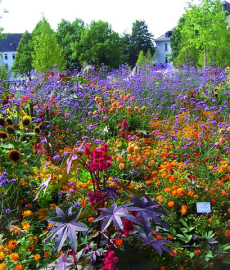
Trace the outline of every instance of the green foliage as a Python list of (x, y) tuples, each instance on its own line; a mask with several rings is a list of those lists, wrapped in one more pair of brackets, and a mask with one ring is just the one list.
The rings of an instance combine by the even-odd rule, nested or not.
[(37, 71), (46, 72), (53, 68), (57, 68), (58, 70), (62, 71), (65, 65), (65, 62), (64, 57), (59, 45), (58, 45), (56, 37), (54, 32), (51, 28), (48, 22), (47, 22), (44, 17), (41, 24), (41, 34), (37, 36), (36, 40), (36, 44), (34, 44), (34, 52), (32, 55), (33, 60), (32, 65)]
[(191, 58), (190, 50), (192, 50), (194, 55), (193, 61), (196, 62), (196, 66), (205, 66), (213, 64), (220, 66), (224, 66), (223, 65), (230, 60), (230, 44), (229, 46), (230, 36), (229, 31), (227, 28), (228, 24), (227, 22), (225, 13), (222, 9), (222, 5), (220, 0), (211, 1), (207, 0), (202, 0), (200, 5), (193, 5), (190, 3), (185, 15), (184, 16), (185, 21), (183, 26), (180, 31), (182, 36), (181, 42), (181, 46), (176, 63), (185, 58), (184, 54), (185, 55), (189, 53)]
[(79, 63), (78, 59), (73, 60), (72, 57), (72, 51), (71, 44), (79, 42), (81, 37), (81, 34), (84, 29), (85, 28), (84, 23), (81, 19), (77, 19), (73, 22), (71, 23), (68, 21), (63, 19), (59, 25), (58, 26), (56, 34), (57, 40), (59, 44), (65, 55), (66, 64), (66, 68), (71, 70), (75, 68), (80, 67), (80, 63)]
[(23, 35), (19, 43), (16, 54), (14, 63), (12, 69), (14, 73), (14, 75), (19, 74), (26, 74), (28, 77), (30, 74), (31, 69), (32, 71), (32, 53), (33, 49), (31, 39), (31, 35), (26, 31)]
[(181, 47), (181, 30), (184, 24), (185, 20), (184, 15), (180, 18), (178, 25), (177, 26), (173, 31), (172, 36), (170, 38), (171, 45), (172, 51), (171, 61), (174, 62), (180, 51)]
[(86, 62), (94, 65), (99, 66), (103, 63), (113, 68), (117, 68), (122, 62), (121, 57), (122, 52), (121, 49), (121, 40), (119, 36), (116, 32), (112, 30), (108, 23), (100, 20), (96, 22), (92, 21), (89, 27), (83, 31), (79, 42), (72, 43), (73, 56), (72, 54), (73, 59), (77, 59), (81, 63)]
[(0, 86), (4, 88), (8, 88), (9, 85), (7, 84), (9, 83), (3, 82), (8, 79), (10, 75), (9, 71), (6, 66), (7, 65), (3, 64), (1, 65), (0, 66)]
[(134, 67), (138, 58), (138, 54), (142, 49), (145, 55), (146, 54), (149, 48), (152, 55), (154, 53), (153, 36), (148, 30), (148, 26), (146, 25), (145, 21), (141, 21), (137, 20), (133, 23), (132, 29), (132, 33), (130, 37), (129, 46), (128, 44), (129, 50), (129, 60), (128, 64)]
[(137, 61), (137, 66), (139, 66), (143, 65), (146, 61), (146, 59), (143, 51), (141, 50), (139, 53)]

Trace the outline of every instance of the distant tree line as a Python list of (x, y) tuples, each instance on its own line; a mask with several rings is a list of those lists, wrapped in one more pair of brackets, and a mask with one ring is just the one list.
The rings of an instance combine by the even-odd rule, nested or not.
[(84, 63), (88, 63), (97, 67), (103, 64), (111, 68), (115, 68), (126, 62), (129, 66), (134, 67), (137, 61), (140, 50), (145, 55), (149, 58), (154, 53), (155, 49), (153, 42), (153, 36), (149, 31), (145, 21), (136, 20), (132, 26), (132, 34), (125, 33), (121, 35), (114, 31), (108, 23), (100, 20), (91, 22), (90, 25), (86, 25), (81, 19), (77, 19), (71, 23), (63, 18), (58, 26), (56, 32), (52, 30), (45, 18), (38, 22), (31, 34), (26, 31), (23, 35), (18, 46), (12, 70), (14, 74), (26, 74), (29, 76), (31, 70), (34, 69), (38, 71), (46, 72), (56, 67), (61, 71), (68, 70), (70, 71), (81, 68)]

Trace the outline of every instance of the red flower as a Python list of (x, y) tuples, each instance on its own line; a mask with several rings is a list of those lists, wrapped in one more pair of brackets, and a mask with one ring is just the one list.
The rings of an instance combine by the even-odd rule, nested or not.
[(198, 255), (202, 254), (201, 253), (201, 250), (195, 250), (195, 254)]

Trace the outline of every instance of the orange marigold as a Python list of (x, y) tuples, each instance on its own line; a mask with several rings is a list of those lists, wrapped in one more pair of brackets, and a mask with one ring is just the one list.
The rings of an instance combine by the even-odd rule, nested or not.
[(116, 239), (115, 243), (118, 247), (119, 246), (123, 245), (123, 240), (119, 238), (117, 239)]
[(173, 207), (175, 203), (173, 202), (175, 201), (169, 201), (168, 204), (169, 207)]
[(6, 264), (5, 263), (1, 263), (0, 266), (0, 270), (6, 270)]
[(13, 249), (17, 247), (17, 241), (15, 240), (10, 240), (8, 244), (8, 249)]
[(93, 217), (89, 217), (88, 220), (89, 222), (93, 222), (94, 220), (94, 218)]
[(230, 237), (230, 230), (226, 230), (225, 235), (227, 236), (225, 237)]
[(15, 266), (14, 270), (23, 270), (23, 265), (21, 264), (19, 264)]
[(181, 208), (181, 214), (184, 215), (187, 213), (187, 206), (186, 205), (182, 205)]
[(42, 259), (41, 258), (40, 254), (35, 254), (34, 256), (34, 260), (38, 261), (38, 260)]
[(10, 259), (11, 260), (17, 262), (18, 262), (19, 256), (19, 254), (17, 253), (11, 253), (9, 257)]

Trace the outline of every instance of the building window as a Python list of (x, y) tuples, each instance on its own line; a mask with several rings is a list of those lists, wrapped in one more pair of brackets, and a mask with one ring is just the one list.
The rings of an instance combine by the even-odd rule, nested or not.
[(167, 65), (168, 61), (168, 57), (165, 58), (165, 62)]
[(165, 43), (165, 51), (169, 50), (168, 49), (168, 46), (167, 45), (169, 44)]
[(6, 53), (4, 56), (6, 61), (7, 59), (8, 61), (8, 55)]
[(12, 54), (12, 58), (14, 61), (15, 58), (15, 54)]

